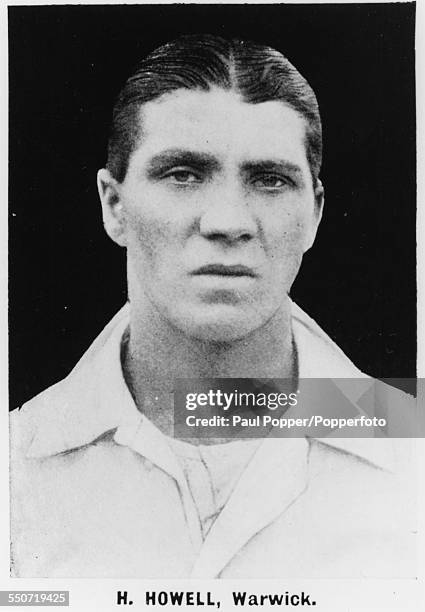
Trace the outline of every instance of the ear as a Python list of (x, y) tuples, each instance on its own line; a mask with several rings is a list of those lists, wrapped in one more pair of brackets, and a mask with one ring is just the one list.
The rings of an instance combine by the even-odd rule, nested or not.
[(306, 246), (304, 253), (311, 248), (315, 240), (318, 228), (322, 217), (324, 205), (324, 188), (320, 180), (321, 179), (317, 179), (316, 184), (314, 191), (314, 198), (315, 202), (312, 217), (312, 221), (310, 231), (307, 239)]
[(105, 230), (111, 239), (120, 246), (126, 246), (126, 222), (125, 213), (120, 194), (120, 184), (115, 180), (107, 169), (103, 168), (98, 171), (97, 178), (97, 183), (98, 191), (102, 207), (103, 222)]

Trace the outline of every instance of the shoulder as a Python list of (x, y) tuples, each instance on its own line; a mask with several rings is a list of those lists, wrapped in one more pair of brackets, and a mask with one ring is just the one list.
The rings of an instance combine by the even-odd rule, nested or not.
[[(341, 512), (355, 523), (357, 517), (364, 516), (370, 525), (387, 523), (388, 528), (399, 523), (401, 528), (414, 521), (411, 511), (416, 503), (416, 473), (415, 468), (418, 464), (418, 445), (410, 439), (371, 438), (357, 439), (339, 439), (341, 446), (330, 444), (322, 440), (310, 440), (309, 457), (310, 489), (323, 503), (318, 505), (326, 512), (332, 507), (339, 507)], [(409, 513), (405, 505), (409, 505)]]
[[(418, 463), (417, 449), (410, 439), (382, 439), (371, 438), (361, 440), (363, 449), (358, 451), (353, 446), (350, 452), (318, 440), (310, 441), (310, 492), (319, 502), (316, 507), (326, 515), (332, 509), (339, 508), (339, 512), (345, 517), (345, 522), (360, 525), (363, 518), (369, 530), (374, 525), (377, 530), (387, 529), (389, 533), (394, 529), (399, 528), (407, 533), (415, 521), (414, 510), (417, 499), (415, 467)], [(348, 444), (354, 440), (347, 439)]]
[(108, 324), (65, 378), (37, 395), (20, 408), (10, 412), (10, 433), (12, 458), (32, 448), (41, 456), (55, 453), (66, 450), (95, 438), (97, 434), (102, 433), (119, 418), (121, 401), (127, 399), (128, 392), (122, 374), (120, 360), (120, 349), (122, 335), (128, 324), (128, 306), (124, 306)]
[(10, 438), (11, 459), (21, 456), (25, 456), (40, 427), (49, 420), (49, 415), (51, 415), (58, 403), (58, 397), (62, 383), (59, 383), (47, 389), (27, 402), (23, 406), (12, 411), (9, 416)]

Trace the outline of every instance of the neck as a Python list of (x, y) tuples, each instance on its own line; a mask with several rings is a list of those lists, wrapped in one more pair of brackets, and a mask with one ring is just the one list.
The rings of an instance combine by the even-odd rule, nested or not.
[(205, 341), (190, 337), (173, 327), (156, 312), (150, 312), (144, 308), (131, 306), (130, 325), (130, 337), (123, 363), (125, 378), (138, 408), (164, 432), (169, 433), (172, 429), (172, 397), (174, 378), (291, 378), (296, 375), (290, 315), (289, 298), (268, 322), (248, 336), (229, 343)]

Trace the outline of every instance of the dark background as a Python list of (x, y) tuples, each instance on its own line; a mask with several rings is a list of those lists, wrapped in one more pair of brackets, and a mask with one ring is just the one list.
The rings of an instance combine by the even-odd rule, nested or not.
[(321, 177), (326, 189), (326, 212), (315, 246), (306, 257), (292, 296), (329, 334), (361, 369), (376, 377), (414, 377), (416, 373), (415, 182), (414, 5), (381, 3), (353, 5), (226, 5), (9, 7), (10, 75), (10, 395), (13, 408), (66, 375), (98, 333), (126, 299), (125, 253), (104, 234), (95, 182), (96, 170), (104, 165), (107, 133), (114, 99), (138, 57), (180, 34), (205, 32), (251, 39), (277, 47), (291, 60), (311, 84), (318, 97), (324, 128), (324, 161)]

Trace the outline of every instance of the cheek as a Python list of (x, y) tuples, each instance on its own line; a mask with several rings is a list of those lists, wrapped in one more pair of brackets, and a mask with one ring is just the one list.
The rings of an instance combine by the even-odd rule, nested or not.
[(141, 206), (137, 211), (130, 210), (127, 217), (128, 233), (128, 247), (138, 259), (142, 258), (151, 262), (156, 261), (162, 256), (165, 256), (171, 250), (178, 240), (175, 224), (157, 214), (157, 211), (150, 209), (140, 210)]
[(279, 223), (276, 222), (269, 230), (268, 234), (272, 239), (267, 241), (270, 254), (274, 260), (277, 256), (281, 262), (283, 257), (298, 256), (302, 257), (309, 232), (309, 223), (305, 216), (301, 214), (295, 215), (290, 213), (281, 219)]

